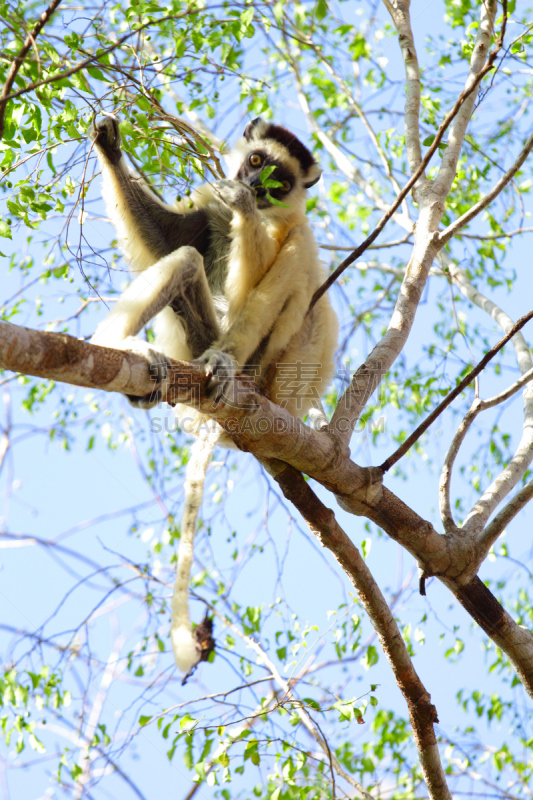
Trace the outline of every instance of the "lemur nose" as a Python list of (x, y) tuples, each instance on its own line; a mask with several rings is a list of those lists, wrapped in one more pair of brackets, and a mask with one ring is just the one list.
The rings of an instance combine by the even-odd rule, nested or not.
[(258, 185), (253, 187), (255, 193), (258, 198), (262, 198), (266, 196), (267, 191), (263, 185)]

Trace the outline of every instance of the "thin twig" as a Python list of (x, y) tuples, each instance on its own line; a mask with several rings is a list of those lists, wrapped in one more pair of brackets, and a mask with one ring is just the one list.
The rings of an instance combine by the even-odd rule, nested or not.
[(172, 20), (179, 20), (200, 12), (200, 9), (189, 8), (179, 14), (171, 14), (156, 20), (152, 19), (145, 23), (123, 35), (119, 40), (108, 47), (101, 50), (70, 68), (45, 79), (30, 84), (6, 96), (0, 96), (0, 109), (9, 101), (43, 86), (65, 79), (85, 68), (94, 61), (99, 61), (106, 55), (120, 47), (125, 41), (149, 27)]
[(22, 47), (13, 60), (4, 86), (0, 98), (0, 140), (3, 136), (5, 127), (5, 116), (7, 105), (12, 86), (28, 52), (35, 45), (35, 40), (62, 0), (52, 0), (49, 6), (41, 15), (37, 23), (30, 34), (27, 37)]
[(380, 469), (385, 473), (401, 458), (450, 404), (475, 378), (485, 367), (490, 361), (502, 348), (529, 320), (533, 318), (533, 311), (529, 311), (524, 317), (520, 318), (517, 322), (509, 331), (483, 358), (474, 368), (447, 396), (434, 410), (425, 421), (421, 423), (402, 445), (384, 462), (380, 465)]

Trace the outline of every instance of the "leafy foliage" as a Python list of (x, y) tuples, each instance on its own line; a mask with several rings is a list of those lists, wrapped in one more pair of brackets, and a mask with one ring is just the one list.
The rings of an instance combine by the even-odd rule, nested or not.
[[(173, 670), (168, 638), (169, 603), (188, 443), (165, 410), (134, 416), (118, 400), (6, 373), (1, 379), (7, 403), (0, 457), (6, 507), (0, 537), (12, 550), (40, 546), (66, 568), (31, 580), (18, 565), (24, 589), (13, 593), (28, 619), (5, 627), (5, 671), (0, 681), (2, 730), (9, 766), (30, 749), (57, 764), (51, 779), (36, 761), (36, 782), (71, 797), (175, 794), (177, 779), (182, 797), (193, 780), (207, 797), (294, 800), (355, 796), (354, 780), (377, 797), (412, 798), (426, 795), (405, 711), (369, 619), (257, 467), (233, 454), (222, 454), (210, 472), (194, 589), (216, 616), (217, 654), (183, 690)], [(243, 119), (263, 115), (286, 124), (310, 141), (325, 170), (325, 181), (308, 203), (314, 229), (331, 268), (371, 230), (409, 173), (403, 127), (403, 75), (398, 44), (386, 10), (358, 0), (294, 2), (124, 2), (84, 7), (65, 0), (37, 37), (18, 69), (5, 110), (4, 136), (0, 146), (0, 243), (5, 280), (0, 319), (87, 337), (128, 280), (101, 203), (98, 171), (87, 133), (97, 114), (115, 112), (132, 166), (167, 200), (187, 198), (194, 186), (224, 174), (223, 150), (243, 130)], [(509, 664), (494, 644), (485, 644), (485, 663), (475, 655), (480, 638), (442, 593), (422, 608), (411, 587), (412, 576), (393, 548), (369, 522), (349, 527), (385, 587), (409, 650), (443, 705), (439, 744), (452, 789), (469, 797), (474, 781), (488, 797), (529, 797), (533, 759), (532, 717)], [(435, 264), (417, 330), (364, 412), (353, 447), (354, 459), (379, 464), (496, 340), (494, 321), (456, 289), (443, 258)], [(509, 49), (482, 85), (442, 222), (447, 226), (480, 199), (515, 158), (530, 130), (532, 10), (510, 1)], [(329, 409), (386, 326), (411, 250), (416, 207), (411, 197), (377, 243), (331, 292), (341, 323), (337, 378), (325, 396)], [(531, 294), (524, 277), (532, 175), (528, 162), (495, 202), (446, 247), (446, 257), (461, 266), (476, 290), (516, 312)], [(478, 26), (479, 2), (448, 0), (415, 27), (422, 73), (421, 141), (426, 149), (464, 82)], [(83, 524), (71, 506), (68, 523), (36, 520), (13, 509), (15, 448), (24, 448), (25, 465), (36, 462), (44, 484), (49, 470), (37, 443), (44, 438), (51, 454), (64, 449), (63, 474), (94, 458), (99, 468), (138, 488), (113, 510), (82, 476), (77, 488), (91, 497), (93, 519)], [(514, 451), (520, 433), (516, 398), (486, 417), (461, 457), (462, 480), (453, 499), (458, 520)], [(521, 623), (531, 627), (530, 552), (511, 533), (494, 551), (486, 579)], [(416, 495), (433, 517), (435, 469), (441, 458), (440, 435), (448, 436), (473, 399), (469, 391), (396, 469), (394, 480)], [(16, 0), (0, 3), (0, 84), (5, 85), (11, 65), (45, 6)], [(483, 397), (499, 391), (518, 376), (510, 346), (482, 377)], [(156, 767), (143, 751), (140, 770), (129, 756), (148, 740), (161, 756)], [(350, 168), (343, 173), (317, 131), (323, 132)], [(53, 491), (66, 505), (78, 502), (65, 495), (61, 474), (54, 475)], [(93, 547), (69, 546), (62, 540), (85, 531)], [(104, 514), (105, 539), (93, 530)], [(28, 621), (41, 602), (45, 618)], [(122, 786), (108, 790), (112, 775)]]

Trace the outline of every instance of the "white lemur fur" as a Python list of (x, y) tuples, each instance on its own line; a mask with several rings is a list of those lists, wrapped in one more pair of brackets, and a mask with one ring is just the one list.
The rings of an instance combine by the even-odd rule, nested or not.
[[(201, 186), (187, 201), (171, 206), (164, 204), (141, 178), (131, 173), (122, 154), (118, 123), (111, 115), (98, 122), (92, 134), (103, 175), (103, 192), (109, 216), (116, 229), (124, 256), (138, 275), (94, 333), (91, 343), (141, 352), (154, 364), (164, 364), (166, 357), (203, 362), (210, 381), (208, 386), (220, 394), (237, 371), (253, 370), (254, 378), (270, 397), (300, 418), (313, 411), (320, 420), (320, 397), (332, 377), (338, 325), (327, 296), (323, 296), (306, 317), (312, 295), (325, 279), (314, 238), (305, 214), (307, 190), (320, 179), (321, 171), (310, 151), (289, 131), (258, 118), (249, 123), (228, 159), (232, 178)], [(191, 453), (186, 475), (185, 500), (172, 611), (171, 636), (177, 667), (188, 675), (203, 656), (191, 628), (188, 604), (188, 590), (193, 554), (193, 542), (206, 472), (214, 444), (233, 445), (222, 429), (192, 409), (180, 407), (177, 415), (195, 417), (198, 438)], [(308, 374), (298, 375), (295, 395), (288, 398), (282, 367), (299, 363), (308, 366)], [(272, 205), (259, 175), (266, 166), (276, 167), (270, 177), (282, 184), (268, 192), (284, 206)], [(136, 338), (144, 325), (154, 317), (155, 343), (151, 344)], [(145, 398), (129, 397), (131, 403), (143, 408), (156, 404), (161, 396), (156, 392)]]

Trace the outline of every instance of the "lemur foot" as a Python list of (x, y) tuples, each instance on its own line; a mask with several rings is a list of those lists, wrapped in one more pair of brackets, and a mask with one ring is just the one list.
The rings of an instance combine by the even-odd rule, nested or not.
[(144, 396), (125, 395), (129, 402), (134, 408), (147, 409), (155, 407), (161, 400), (162, 394), (159, 388), (163, 381), (167, 379), (169, 367), (171, 362), (163, 353), (154, 349), (149, 343), (134, 337), (128, 337), (124, 342), (120, 349), (132, 351), (143, 356), (149, 361), (150, 367), (150, 376), (154, 383), (154, 388), (151, 393)]
[(89, 133), (91, 140), (95, 141), (96, 146), (109, 158), (112, 163), (117, 163), (121, 156), (121, 139), (118, 121), (114, 116), (109, 115), (102, 118), (96, 123), (93, 120), (93, 125)]
[(167, 378), (170, 361), (164, 354), (153, 348), (147, 341), (131, 336), (116, 342), (109, 339), (105, 340), (96, 335), (91, 339), (91, 343), (120, 350), (133, 352), (142, 356), (149, 362), (150, 374), (154, 384), (154, 390), (145, 396), (125, 395), (132, 406), (136, 408), (147, 409), (154, 407), (161, 401), (162, 394), (159, 388), (162, 382)]
[(236, 373), (238, 365), (231, 355), (215, 349), (207, 349), (197, 361), (205, 365), (205, 372), (208, 378), (207, 387), (208, 395), (217, 401), (223, 399), (227, 402), (231, 402), (231, 398), (228, 389), (231, 384)]
[(238, 180), (219, 180), (214, 183), (212, 187), (218, 198), (234, 211), (238, 211), (243, 214), (252, 214), (256, 209), (256, 196), (254, 190), (247, 184)]

